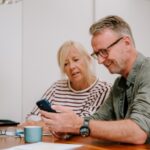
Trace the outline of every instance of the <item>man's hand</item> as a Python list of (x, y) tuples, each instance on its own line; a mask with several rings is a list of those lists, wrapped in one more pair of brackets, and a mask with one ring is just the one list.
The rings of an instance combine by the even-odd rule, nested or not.
[(63, 106), (54, 105), (51, 107), (59, 113), (52, 113), (44, 111), (40, 111), (43, 121), (44, 121), (51, 131), (67, 133), (74, 133), (79, 134), (79, 130), (81, 126), (83, 123), (83, 119), (76, 115), (70, 108)]

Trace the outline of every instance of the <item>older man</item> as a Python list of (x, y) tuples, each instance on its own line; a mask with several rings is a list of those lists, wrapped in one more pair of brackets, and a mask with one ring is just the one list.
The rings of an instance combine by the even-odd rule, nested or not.
[(90, 32), (92, 36), (91, 42), (93, 49), (93, 53), (91, 54), (96, 60), (97, 58), (99, 64), (103, 64), (112, 74), (120, 74), (120, 76), (116, 79), (109, 96), (104, 105), (93, 115), (89, 118), (81, 118), (75, 115), (72, 111), (67, 108), (60, 106), (53, 106), (54, 110), (61, 112), (61, 113), (54, 114), (41, 111), (42, 116), (44, 121), (49, 125), (49, 129), (57, 132), (72, 133), (80, 134), (83, 136), (91, 136), (96, 137), (102, 139), (120, 142), (136, 144), (142, 144), (149, 141), (150, 133), (150, 70), (150, 58), (145, 57), (136, 50), (133, 37), (129, 25), (121, 18), (117, 16), (108, 16), (95, 23), (90, 27)]

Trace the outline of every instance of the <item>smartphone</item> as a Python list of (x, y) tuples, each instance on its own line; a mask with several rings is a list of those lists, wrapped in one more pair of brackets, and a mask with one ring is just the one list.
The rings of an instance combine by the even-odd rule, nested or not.
[(39, 108), (39, 109), (49, 112), (57, 113), (56, 112), (55, 110), (51, 108), (51, 102), (50, 102), (46, 99), (42, 99), (38, 101), (37, 100), (36, 104)]

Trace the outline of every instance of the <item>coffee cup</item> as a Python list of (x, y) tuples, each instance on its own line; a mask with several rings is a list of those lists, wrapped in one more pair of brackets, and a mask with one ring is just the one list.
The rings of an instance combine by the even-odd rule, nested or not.
[(40, 126), (25, 126), (24, 129), (24, 139), (26, 143), (31, 143), (38, 142), (42, 141), (42, 127)]

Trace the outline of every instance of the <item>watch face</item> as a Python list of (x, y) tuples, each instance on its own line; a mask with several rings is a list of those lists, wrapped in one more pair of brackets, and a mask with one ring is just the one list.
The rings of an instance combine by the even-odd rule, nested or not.
[(90, 135), (90, 129), (88, 127), (84, 126), (80, 128), (80, 132), (81, 136), (86, 137)]

